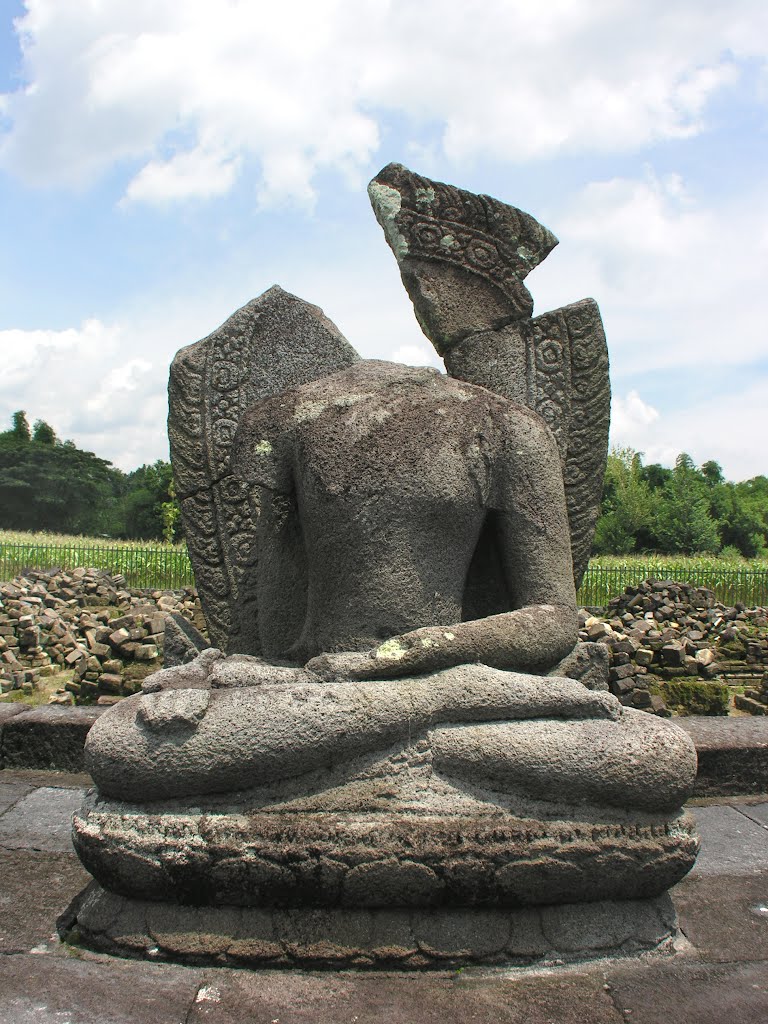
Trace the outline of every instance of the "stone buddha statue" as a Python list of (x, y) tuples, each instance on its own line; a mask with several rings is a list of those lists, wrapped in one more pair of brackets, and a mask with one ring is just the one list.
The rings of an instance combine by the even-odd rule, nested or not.
[[(695, 777), (695, 753), (686, 735), (663, 720), (621, 705), (600, 677), (599, 650), (578, 651), (576, 585), (585, 564), (599, 501), (607, 438), (607, 363), (597, 307), (589, 300), (533, 320), (523, 277), (557, 241), (529, 216), (488, 197), (472, 195), (390, 165), (371, 184), (370, 195), (420, 319), (451, 373), (360, 359), (320, 311), (275, 288), (239, 312), (215, 334), (178, 354), (172, 368), (170, 433), (177, 484), (212, 644), (187, 663), (164, 669), (102, 717), (90, 732), (86, 756), (98, 793), (75, 820), (76, 849), (109, 896), (210, 907), (365, 909), (431, 907), (444, 914), (484, 906), (503, 916), (519, 906), (656, 899), (691, 867), (697, 846), (690, 819), (679, 812)], [(93, 907), (79, 924), (96, 935)]]

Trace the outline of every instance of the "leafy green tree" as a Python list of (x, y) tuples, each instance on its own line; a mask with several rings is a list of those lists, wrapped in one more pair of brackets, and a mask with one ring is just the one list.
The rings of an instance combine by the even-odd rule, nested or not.
[(124, 536), (133, 539), (164, 539), (172, 541), (179, 539), (180, 529), (179, 511), (174, 492), (171, 464), (160, 459), (150, 465), (144, 465), (127, 475), (126, 492), (123, 500)]
[(639, 535), (647, 528), (652, 516), (652, 504), (650, 488), (642, 476), (642, 456), (632, 448), (612, 448), (608, 456), (601, 509), (601, 515), (597, 523), (593, 548), (596, 553), (627, 554), (635, 550)]
[(11, 432), (16, 439), (22, 442), (31, 440), (30, 430), (25, 411), (20, 410), (13, 413), (12, 418), (12, 428)]
[(721, 544), (717, 524), (710, 513), (710, 504), (706, 479), (687, 453), (681, 453), (677, 458), (674, 470), (658, 494), (659, 501), (656, 507), (653, 530), (658, 542), (658, 549), (663, 552), (689, 554), (719, 551)]
[(710, 460), (702, 464), (701, 468), (701, 472), (708, 485), (712, 487), (719, 485), (726, 483), (725, 482), (721, 466), (716, 461)]
[(651, 491), (656, 491), (662, 489), (672, 476), (672, 470), (657, 463), (642, 467), (641, 473), (641, 477), (648, 485)]
[(151, 540), (178, 540), (182, 534), (179, 507), (174, 491), (171, 465), (163, 460), (142, 467), (127, 475), (93, 453), (80, 450), (72, 441), (58, 441), (54, 428), (43, 420), (37, 420), (31, 432), (24, 410), (13, 413), (11, 429), (0, 433), (0, 527), (68, 533), (85, 533)]
[(114, 517), (120, 473), (106, 461), (98, 458), (92, 453), (80, 450), (71, 442), (50, 442), (50, 435), (45, 429), (39, 438), (24, 437), (14, 416), (14, 429), (0, 435), (0, 526), (13, 529), (46, 530), (68, 533), (106, 533)]
[(726, 481), (720, 466), (715, 460), (706, 461), (698, 468), (688, 453), (680, 453), (673, 470), (654, 463), (643, 467), (641, 455), (631, 449), (613, 449), (608, 456), (601, 513), (597, 525), (593, 547), (596, 553), (625, 554), (638, 550), (656, 551), (662, 554), (716, 552), (722, 548), (747, 558), (768, 555), (768, 477), (761, 476), (736, 484)]
[(57, 439), (54, 431), (52, 427), (44, 421), (38, 419), (34, 425), (32, 435), (32, 440), (37, 443), (41, 444), (52, 445), (56, 444)]
[(761, 556), (768, 547), (768, 478), (756, 477), (751, 480), (735, 484), (724, 481), (712, 489), (711, 508), (713, 516), (717, 520), (721, 541), (724, 546), (735, 548), (746, 558)]

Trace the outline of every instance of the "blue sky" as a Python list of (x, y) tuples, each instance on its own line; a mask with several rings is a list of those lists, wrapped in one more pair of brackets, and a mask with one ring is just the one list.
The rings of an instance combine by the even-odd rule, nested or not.
[(612, 440), (668, 464), (684, 449), (697, 461), (716, 458), (732, 480), (768, 472), (768, 351), (764, 305), (768, 275), (768, 5), (762, 0), (424, 0), (285, 0), (279, 5), (253, 0), (3, 0), (0, 27), (0, 424), (18, 407), (126, 470), (167, 455), (165, 384), (175, 349), (210, 332), (238, 307), (276, 282), (322, 307), (364, 356), (420, 363), (437, 360), (420, 330), (364, 191), (367, 180), (392, 159), (432, 177), (496, 196), (531, 212), (560, 238), (560, 245), (528, 279), (538, 313), (592, 294), (601, 305), (611, 353), (614, 397)]

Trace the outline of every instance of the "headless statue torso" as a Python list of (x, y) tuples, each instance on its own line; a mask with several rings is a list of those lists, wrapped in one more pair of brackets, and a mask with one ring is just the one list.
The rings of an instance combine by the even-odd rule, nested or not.
[[(538, 652), (529, 636), (525, 652), (516, 652), (513, 629), (507, 653), (499, 651), (490, 663), (510, 667), (553, 666), (575, 642), (575, 601), (559, 460), (550, 434), (533, 413), (496, 395), (432, 371), (366, 360), (338, 373), (254, 406), (245, 417), (234, 447), (240, 472), (259, 489), (260, 636), (264, 656), (302, 663), (322, 653), (375, 651), (388, 641), (396, 654), (402, 634), (443, 627), (440, 646), (451, 665), (471, 660), (458, 642), (455, 658), (449, 656), (445, 629), (472, 618), (466, 597), (467, 581), (481, 535), (492, 546), (502, 570), (510, 609), (539, 605), (555, 606), (564, 631), (558, 644), (544, 631)], [(415, 669), (411, 659), (399, 658), (404, 674)]]

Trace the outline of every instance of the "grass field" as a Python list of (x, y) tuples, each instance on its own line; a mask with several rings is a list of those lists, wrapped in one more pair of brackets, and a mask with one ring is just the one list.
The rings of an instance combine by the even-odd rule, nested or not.
[(186, 550), (184, 544), (170, 545), (160, 541), (120, 540), (105, 537), (64, 534), (49, 532), (31, 532), (0, 529), (0, 544), (59, 547), (106, 547), (110, 549), (129, 549), (133, 548), (154, 549), (160, 547), (172, 550)]
[[(26, 568), (49, 569), (53, 567), (68, 569), (93, 566), (124, 575), (128, 586), (142, 588), (177, 589), (195, 584), (186, 546), (149, 542), (121, 541), (95, 537), (78, 537), (48, 533), (30, 533), (0, 530), (0, 580), (9, 580)], [(705, 556), (671, 556), (645, 554), (629, 556), (602, 556), (591, 559), (579, 596), (580, 603), (587, 606), (602, 607), (627, 586), (647, 578), (671, 579), (713, 589), (722, 602), (732, 604), (740, 600), (748, 606), (768, 605), (768, 560), (748, 560)]]
[(731, 571), (741, 570), (758, 571), (768, 571), (768, 559), (748, 559), (723, 557), (705, 554), (691, 556), (645, 553), (639, 554), (616, 556), (603, 555), (591, 557), (590, 567), (617, 568), (627, 565), (643, 565), (674, 566), (683, 571), (710, 571), (714, 572), (726, 570)]
[(647, 578), (668, 579), (705, 587), (713, 590), (720, 601), (727, 604), (741, 602), (750, 607), (768, 605), (768, 560), (752, 560), (721, 558), (709, 555), (693, 556), (676, 556), (646, 554), (629, 556), (602, 556), (591, 559), (579, 595), (580, 604), (587, 606), (602, 607), (613, 597), (621, 593), (628, 585), (638, 583)]
[(122, 541), (103, 538), (0, 530), (0, 580), (9, 580), (26, 568), (49, 569), (55, 567), (70, 569), (81, 567), (103, 568), (113, 574), (123, 574), (128, 586), (138, 588), (176, 589), (194, 585), (194, 578), (185, 545), (171, 545), (160, 542)]

